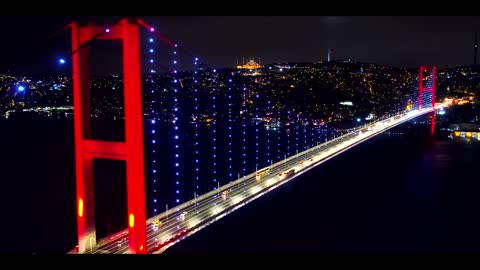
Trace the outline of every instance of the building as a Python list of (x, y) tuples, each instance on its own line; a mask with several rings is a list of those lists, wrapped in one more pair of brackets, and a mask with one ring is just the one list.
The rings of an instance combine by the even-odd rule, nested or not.
[(237, 65), (236, 69), (258, 69), (262, 68), (262, 66), (256, 62), (252, 59), (242, 65)]

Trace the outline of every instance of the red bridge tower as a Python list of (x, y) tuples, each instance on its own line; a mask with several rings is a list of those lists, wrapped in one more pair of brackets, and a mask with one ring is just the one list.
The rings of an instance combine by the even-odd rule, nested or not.
[[(96, 232), (95, 225), (93, 163), (94, 158), (121, 160), (126, 160), (128, 220), (130, 253), (147, 253), (146, 236), (146, 220), (144, 170), (144, 156), (142, 114), (142, 100), (139, 39), (139, 27), (137, 18), (124, 18), (118, 23), (110, 27), (90, 26), (81, 26), (77, 23), (72, 23), (72, 45), (74, 116), (75, 144), (77, 215), (79, 250), (81, 254), (96, 244)], [(123, 47), (125, 127), (125, 142), (119, 142), (92, 140), (92, 130), (90, 122), (90, 80), (89, 47), (85, 44), (93, 39), (109, 40), (114, 39), (121, 39)]]

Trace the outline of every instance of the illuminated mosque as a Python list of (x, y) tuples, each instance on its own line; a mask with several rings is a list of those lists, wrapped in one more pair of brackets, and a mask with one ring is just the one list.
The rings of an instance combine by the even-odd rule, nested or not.
[(252, 59), (247, 62), (245, 64), (245, 62), (241, 65), (237, 65), (236, 68), (239, 69), (250, 69), (248, 70), (254, 69), (258, 69), (263, 67), (259, 64), (260, 63), (254, 62), (256, 61)]

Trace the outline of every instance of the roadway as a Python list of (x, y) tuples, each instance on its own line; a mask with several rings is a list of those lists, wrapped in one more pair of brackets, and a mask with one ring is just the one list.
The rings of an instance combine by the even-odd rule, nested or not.
[[(198, 231), (219, 219), (272, 190), (341, 153), (393, 127), (419, 116), (433, 111), (433, 109), (423, 109), (397, 115), (368, 124), (343, 135), (278, 162), (257, 171), (266, 173), (258, 179), (255, 172), (171, 209), (147, 220), (147, 247), (148, 253), (161, 253), (166, 249), (181, 240)], [(129, 253), (128, 242), (128, 228), (116, 234), (97, 241), (97, 245), (85, 253), (102, 254), (118, 254)], [(155, 224), (154, 220), (159, 220), (161, 225)]]

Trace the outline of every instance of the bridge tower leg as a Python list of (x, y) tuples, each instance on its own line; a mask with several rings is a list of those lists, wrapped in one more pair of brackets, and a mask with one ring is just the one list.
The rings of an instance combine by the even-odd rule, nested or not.
[[(419, 85), (419, 89), (418, 108), (421, 109), (423, 108), (423, 96), (424, 92), (429, 91), (431, 92), (431, 108), (435, 109), (436, 90), (436, 66), (421, 66), (420, 68)], [(431, 134), (434, 135), (435, 127), (435, 110), (431, 114)], [(424, 83), (425, 79), (427, 79), (427, 83), (425, 86)], [(425, 76), (425, 73), (428, 73), (428, 76)]]
[(431, 91), (432, 97), (432, 103), (431, 105), (434, 109), (432, 113), (431, 120), (431, 134), (433, 137), (435, 133), (436, 117), (435, 103), (436, 97), (436, 67), (432, 67), (432, 73), (431, 71), (432, 81)]
[(424, 73), (426, 69), (426, 67), (424, 66), (420, 66), (419, 86), (419, 90), (418, 105), (418, 109), (422, 109), (423, 107), (423, 99), (424, 87), (423, 83), (424, 77)]
[[(77, 228), (80, 253), (88, 252), (96, 243), (96, 232), (95, 225), (93, 163), (94, 158), (125, 160), (127, 169), (127, 199), (129, 234), (129, 247), (130, 253), (147, 253), (146, 236), (146, 216), (145, 199), (142, 104), (139, 34), (137, 18), (124, 18), (117, 24), (109, 27), (91, 26), (81, 26), (77, 23), (72, 23), (72, 46), (73, 54), (72, 59), (73, 71), (75, 150), (77, 205)], [(121, 39), (123, 47), (125, 128), (125, 142), (100, 141), (92, 139), (90, 119), (90, 80), (89, 51), (86, 43), (94, 39)]]

